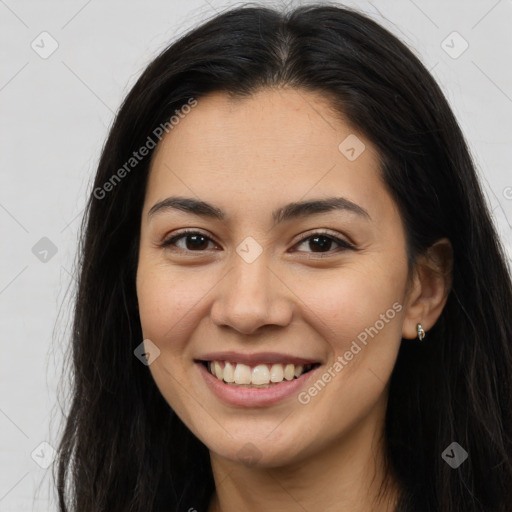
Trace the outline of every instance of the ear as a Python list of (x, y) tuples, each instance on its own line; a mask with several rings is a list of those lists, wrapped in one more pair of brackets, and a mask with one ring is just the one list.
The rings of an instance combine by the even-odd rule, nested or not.
[(414, 269), (412, 281), (407, 298), (401, 337), (408, 339), (413, 339), (417, 337), (417, 324), (420, 323), (426, 333), (435, 325), (446, 303), (452, 284), (453, 250), (451, 243), (447, 238), (442, 238), (434, 243), (425, 254), (419, 257)]

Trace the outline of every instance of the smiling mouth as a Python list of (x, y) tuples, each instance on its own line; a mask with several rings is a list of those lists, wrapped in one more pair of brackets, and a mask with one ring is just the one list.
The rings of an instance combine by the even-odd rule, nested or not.
[(226, 384), (236, 387), (257, 388), (266, 388), (271, 387), (300, 378), (303, 375), (320, 366), (320, 363), (309, 364), (305, 365), (296, 364), (259, 364), (252, 366), (240, 363), (225, 361), (198, 361), (215, 377)]

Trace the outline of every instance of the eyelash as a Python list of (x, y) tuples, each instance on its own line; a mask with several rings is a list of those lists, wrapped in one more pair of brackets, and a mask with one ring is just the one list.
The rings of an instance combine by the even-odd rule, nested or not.
[[(341, 252), (344, 250), (356, 250), (356, 248), (351, 244), (324, 231), (317, 231), (307, 235), (296, 243), (295, 246), (299, 245), (315, 237), (322, 236), (332, 241), (340, 246), (335, 253)], [(199, 235), (204, 237), (208, 241), (215, 243), (212, 239), (199, 231), (191, 230), (185, 230), (171, 237), (160, 244), (160, 247), (165, 248), (169, 248), (182, 238), (186, 238), (189, 235)], [(319, 258), (328, 257), (332, 255), (334, 251), (330, 250), (326, 252), (308, 252), (315, 255), (315, 258)], [(177, 248), (179, 249), (171, 249), (186, 252), (196, 252), (200, 253), (204, 251), (192, 251), (192, 250)]]

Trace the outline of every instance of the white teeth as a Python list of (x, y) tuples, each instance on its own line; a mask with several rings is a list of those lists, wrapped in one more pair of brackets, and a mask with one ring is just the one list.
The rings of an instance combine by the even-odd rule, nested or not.
[(215, 360), (214, 365), (214, 373), (218, 379), (222, 380), (223, 378), (223, 370), (219, 362)]
[(293, 364), (287, 364), (284, 369), (284, 378), (287, 380), (292, 380), (294, 377), (294, 372), (295, 368)]
[(234, 373), (234, 380), (236, 384), (251, 384), (251, 368), (244, 364), (239, 363), (236, 366)]
[(252, 374), (251, 383), (257, 385), (265, 384), (269, 384), (270, 380), (270, 376), (268, 366), (262, 364), (257, 366), (252, 370)]
[(283, 380), (290, 381), (301, 376), (306, 371), (310, 369), (312, 365), (274, 364), (270, 365), (264, 364), (259, 364), (252, 368), (250, 366), (240, 363), (231, 363), (227, 361), (212, 361), (208, 363), (208, 368), (211, 374), (227, 383), (242, 385), (249, 385), (262, 386), (283, 382)]
[(284, 373), (283, 366), (280, 364), (275, 364), (271, 366), (270, 375), (270, 381), (273, 382), (282, 382), (282, 381), (284, 377)]
[(303, 365), (296, 365), (294, 369), (294, 376), (297, 377), (298, 377), (303, 373), (304, 367)]
[(231, 383), (235, 381), (234, 373), (234, 369), (232, 365), (228, 362), (226, 362), (224, 368), (223, 380), (228, 383)]

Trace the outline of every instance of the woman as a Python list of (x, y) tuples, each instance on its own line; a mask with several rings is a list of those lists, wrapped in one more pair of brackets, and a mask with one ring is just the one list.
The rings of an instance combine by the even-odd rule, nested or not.
[(389, 32), (354, 10), (325, 5), (301, 7), (285, 14), (266, 8), (237, 8), (215, 17), (171, 45), (148, 66), (123, 103), (104, 148), (84, 221), (73, 339), (74, 396), (59, 450), (58, 479), (60, 511), (275, 511), (506, 511), (512, 500), (512, 434), (511, 279), (464, 139), (442, 92), (417, 58)]

